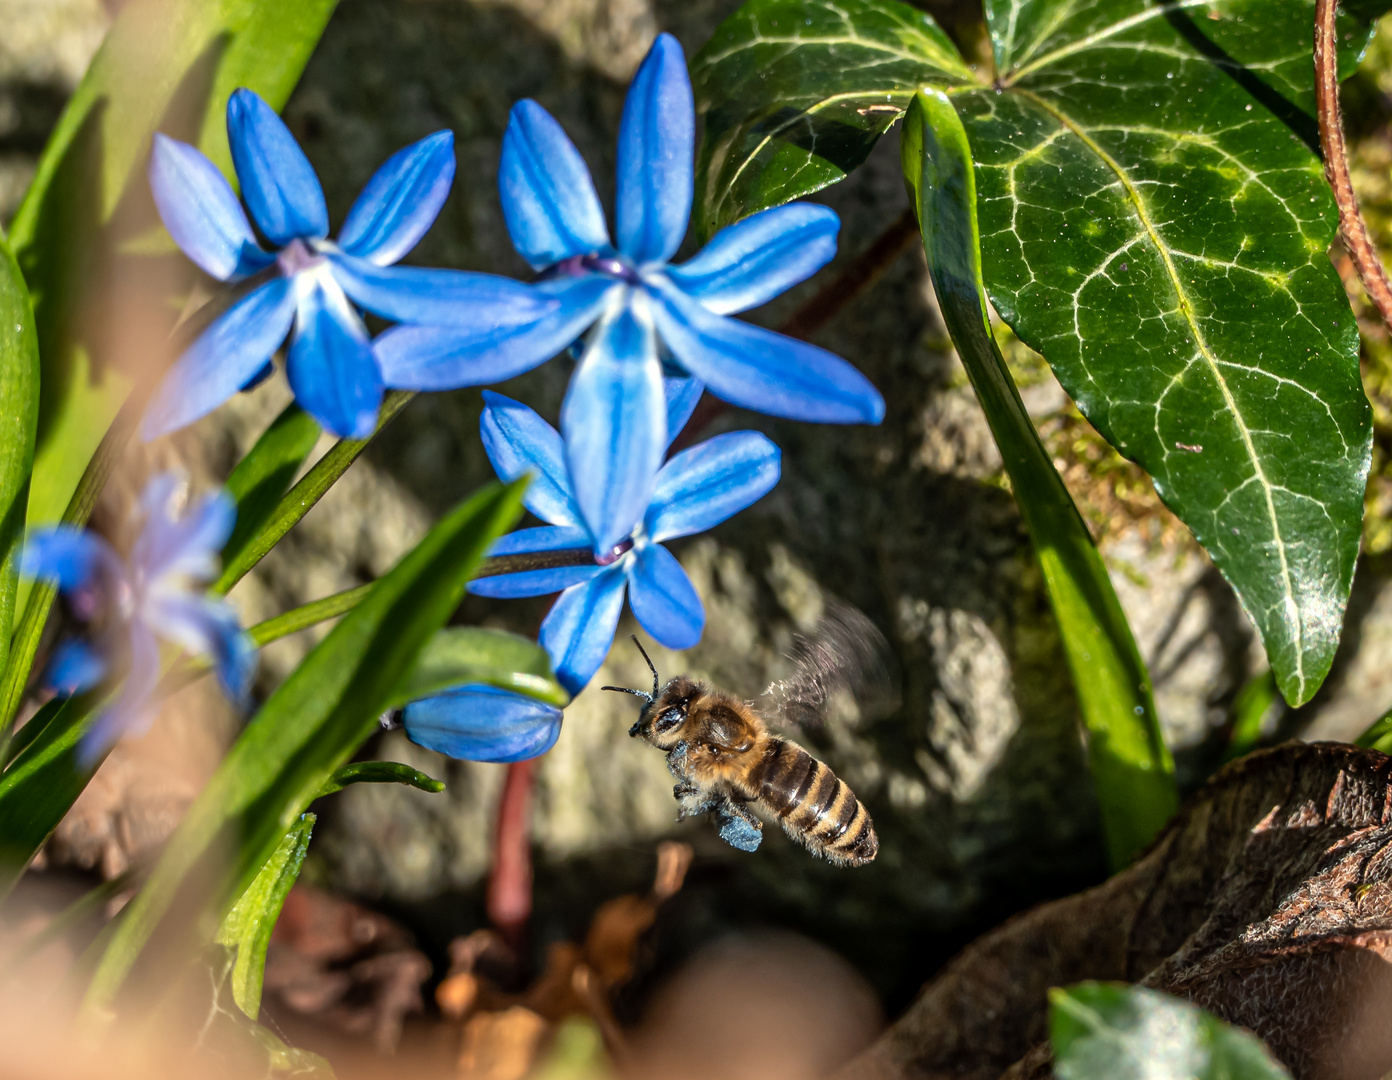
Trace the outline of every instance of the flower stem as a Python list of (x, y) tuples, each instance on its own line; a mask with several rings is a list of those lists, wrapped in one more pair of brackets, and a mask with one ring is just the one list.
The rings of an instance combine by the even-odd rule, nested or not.
[(531, 799), (539, 758), (509, 764), (500, 799), (494, 837), (493, 862), (486, 895), (486, 909), (490, 921), (521, 963), (525, 961), (529, 921), (532, 910), (532, 867), (530, 847), (530, 821)]
[(1371, 240), (1352, 186), (1339, 102), (1336, 32), (1337, 0), (1317, 0), (1315, 16), (1314, 53), (1316, 103), (1321, 150), (1326, 174), (1338, 206), (1341, 235), (1364, 288), (1387, 326), (1392, 329), (1392, 284)]

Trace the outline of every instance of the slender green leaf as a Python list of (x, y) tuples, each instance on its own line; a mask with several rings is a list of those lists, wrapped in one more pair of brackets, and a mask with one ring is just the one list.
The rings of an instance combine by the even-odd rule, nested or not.
[[(489, 486), (442, 520), (324, 639), (270, 698), (240, 736), (175, 833), (141, 893), (124, 910), (90, 985), (86, 1006), (95, 1015), (108, 1007), (137, 957), (174, 902), (183, 883), (200, 863), (213, 880), (225, 882), (212, 901), (220, 915), (229, 899), (240, 894), (300, 813), (373, 731), (419, 653), (463, 598), (466, 583), (494, 539), (520, 516), (523, 481), (507, 487)], [(230, 865), (209, 865), (221, 838), (232, 839)]]
[(212, 592), (225, 594), (270, 551), (289, 530), (310, 510), (366, 448), (370, 441), (415, 395), (409, 392), (391, 391), (385, 397), (374, 433), (367, 440), (340, 439), (276, 505), (259, 532), (234, 555), (225, 560), (222, 574), (212, 587)]
[(334, 794), (355, 783), (398, 783), (431, 793), (441, 793), (446, 784), (402, 763), (382, 761), (369, 761), (350, 764), (335, 771), (316, 797), (322, 797)]
[(555, 679), (546, 651), (530, 639), (505, 631), (480, 627), (450, 627), (436, 633), (422, 651), (411, 673), (398, 690), (393, 704), (400, 705), (468, 683), (485, 683), (521, 693), (560, 707), (569, 703), (571, 697)]
[(1100, 557), (1085, 526), (1029, 418), (992, 333), (981, 277), (973, 167), (965, 131), (950, 100), (937, 90), (917, 94), (904, 120), (903, 168), (917, 206), (929, 268), (945, 323), (986, 414), (1041, 565), (1089, 735), (1089, 754), (1112, 865), (1123, 866), (1166, 824), (1178, 805), (1172, 763), (1158, 723), (1149, 676)]
[(151, 325), (116, 327), (119, 319), (148, 320), (153, 310), (127, 312), (128, 286), (149, 282), (148, 257), (121, 251), (132, 239), (158, 224), (144, 186), (144, 164), (153, 133), (160, 129), (195, 143), (228, 172), (231, 164), (224, 123), (226, 100), (237, 86), (252, 87), (277, 109), (288, 98), (337, 0), (167, 0), (134, 0), (123, 7), (52, 135), (11, 229), (13, 247), (33, 295), (43, 370), (38, 439), (28, 513), (31, 524), (56, 521), (131, 384), (111, 366), (122, 347), (148, 354)]
[(321, 429), (312, 417), (293, 402), (271, 424), (228, 478), (226, 488), (237, 504), (237, 520), (233, 531), (222, 551), (224, 565), (231, 563), (253, 538), (264, 529), (319, 437)]
[(1269, 668), (1242, 686), (1233, 703), (1233, 723), (1231, 736), (1223, 760), (1228, 761), (1235, 760), (1256, 749), (1263, 735), (1263, 724), (1279, 693), (1273, 672)]
[(1220, 1020), (1189, 1002), (1137, 986), (1091, 982), (1050, 991), (1050, 1023), (1055, 1075), (1061, 1080), (1289, 1080), (1290, 1074), (1275, 1061), (1257, 1038)]
[(1385, 713), (1358, 737), (1355, 744), (1361, 747), (1374, 749), (1386, 754), (1392, 755), (1392, 709)]
[(4, 671), (9, 658), (11, 637), (17, 605), (18, 553), (22, 544), (37, 421), (39, 389), (39, 355), (33, 313), (24, 279), (5, 239), (0, 232), (0, 672)]
[(256, 1020), (259, 1015), (267, 951), (273, 930), (290, 890), (298, 877), (307, 853), (316, 816), (305, 812), (288, 831), (245, 892), (240, 896), (224, 920), (215, 941), (237, 952), (231, 973), (232, 992), (236, 1004), (249, 1019)]
[[(847, 96), (859, 104), (876, 66), (865, 59), (872, 50), (916, 58), (899, 89), (915, 78), (944, 89), (958, 106), (976, 158), (984, 276), (991, 301), (1021, 339), (1043, 354), (1083, 413), (1119, 451), (1149, 471), (1161, 496), (1204, 545), (1259, 628), (1282, 694), (1294, 705), (1308, 700), (1329, 671), (1351, 585), (1371, 446), (1370, 410), (1359, 381), (1357, 330), (1342, 286), (1326, 255), (1338, 218), (1317, 154), (1311, 52), (1314, 0), (1219, 0), (1165, 4), (1141, 0), (987, 0), (997, 71), (989, 86), (965, 81), (884, 23), (924, 17), (891, 0), (750, 0), (696, 58), (695, 75), (715, 147), (698, 182), (702, 217), (715, 225), (823, 185), (835, 169), (854, 165), (905, 98), (890, 87), (882, 109), (840, 115), (856, 136), (801, 138), (795, 115), (768, 126), (769, 109), (785, 95), (806, 113)], [(1350, 71), (1367, 39), (1368, 22), (1345, 16), (1340, 69)], [(786, 184), (751, 182), (768, 170), (790, 178)]]
[(345, 613), (353, 608), (367, 596), (374, 584), (368, 584), (346, 590), (295, 608), (250, 627), (248, 633), (258, 648), (279, 639)]

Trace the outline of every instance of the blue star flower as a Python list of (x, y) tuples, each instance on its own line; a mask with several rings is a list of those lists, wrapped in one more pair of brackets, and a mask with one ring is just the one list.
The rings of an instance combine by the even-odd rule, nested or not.
[(539, 756), (551, 748), (559, 736), (562, 719), (562, 709), (525, 696), (485, 684), (468, 684), (439, 695), (409, 703), (403, 711), (402, 722), (408, 737), (419, 745), (457, 759), (497, 763), (519, 761)]
[[(562, 592), (541, 626), (540, 638), (560, 683), (573, 694), (585, 687), (599, 667), (612, 643), (626, 590), (636, 619), (654, 639), (672, 649), (686, 649), (699, 642), (704, 626), (704, 608), (687, 574), (661, 542), (708, 530), (759, 499), (776, 485), (780, 474), (780, 450), (763, 435), (748, 431), (723, 434), (674, 455), (658, 472), (650, 503), (617, 543), (604, 547), (583, 520), (560, 435), (531, 409), (495, 393), (485, 392), (486, 405), (481, 424), (486, 451), (499, 476), (508, 481), (530, 473), (532, 479), (523, 500), (528, 509), (550, 525), (511, 532), (492, 545), (492, 556), (588, 547), (596, 554), (596, 564), (506, 574), (472, 581), (469, 591), (490, 597), (522, 597)], [(700, 391), (694, 379), (673, 380), (664, 418), (674, 433), (681, 429)]]
[(240, 203), (218, 168), (194, 147), (157, 133), (148, 170), (152, 191), (164, 224), (183, 251), (209, 275), (232, 283), (248, 278), (245, 292), (202, 333), (170, 370), (146, 411), (142, 434), (149, 440), (192, 422), (271, 372), (271, 357), (294, 326), (288, 361), (288, 378), (299, 404), (333, 435), (360, 438), (372, 433), (385, 387), (397, 385), (384, 377), (358, 307), (394, 322), (466, 324), (480, 331), (533, 325), (561, 304), (523, 284), (492, 275), (389, 265), (404, 257), (429, 229), (448, 195), (455, 169), (452, 133), (440, 131), (398, 152), (376, 172), (350, 211), (335, 242), (327, 239), (329, 224), (323, 190), (307, 158), (277, 114), (253, 92), (240, 88), (228, 101), (227, 126), (235, 170), (252, 217), (275, 254), (260, 247)]
[(212, 580), (217, 574), (218, 554), (231, 532), (237, 511), (231, 498), (222, 491), (202, 497), (182, 518), (174, 515), (183, 482), (167, 472), (154, 477), (143, 492), (139, 508), (145, 522), (128, 560), (124, 563), (108, 543), (90, 532), (64, 525), (41, 530), (29, 537), (21, 555), (21, 573), (53, 582), (66, 596), (75, 615), (100, 627), (93, 640), (72, 639), (59, 646), (45, 674), (46, 684), (67, 695), (93, 688), (113, 669), (124, 668), (126, 680), (118, 697), (102, 714), (83, 742), (82, 755), (89, 764), (125, 733), (139, 734), (147, 728), (153, 712), (151, 697), (160, 679), (160, 638), (193, 653), (211, 656), (224, 691), (237, 703), (245, 703), (256, 661), (255, 649), (228, 603), (190, 586)]
[(651, 499), (657, 471), (670, 438), (663, 406), (663, 366), (680, 368), (727, 402), (774, 415), (813, 422), (879, 423), (884, 401), (872, 385), (845, 360), (816, 347), (726, 316), (764, 303), (815, 272), (834, 255), (839, 222), (834, 212), (818, 205), (792, 204), (767, 210), (722, 230), (690, 262), (668, 265), (686, 233), (693, 195), (694, 110), (692, 92), (681, 47), (669, 34), (658, 38), (628, 89), (618, 144), (617, 243), (612, 242), (595, 188), (584, 162), (555, 119), (533, 100), (517, 103), (504, 138), (499, 179), (504, 213), (515, 247), (542, 276), (536, 288), (559, 301), (558, 308), (527, 326), (398, 327), (382, 335), (377, 352), (390, 385), (422, 390), (499, 381), (544, 361), (590, 326), (560, 417), (576, 515), (604, 550), (622, 541)]

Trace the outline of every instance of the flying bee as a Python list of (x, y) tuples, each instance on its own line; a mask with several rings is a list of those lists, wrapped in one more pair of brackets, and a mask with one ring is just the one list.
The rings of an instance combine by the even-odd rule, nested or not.
[[(653, 674), (652, 692), (608, 685), (602, 689), (635, 695), (644, 701), (638, 721), (628, 731), (666, 752), (669, 769), (678, 781), (673, 794), (681, 804), (678, 819), (708, 813), (714, 816), (720, 838), (740, 850), (755, 851), (762, 838), (762, 823), (747, 808), (753, 803), (779, 819), (789, 836), (834, 864), (860, 866), (874, 860), (880, 844), (867, 810), (829, 767), (795, 743), (770, 733), (765, 716), (754, 704), (680, 674), (663, 685), (654, 664), (635, 636), (633, 640)], [(864, 683), (867, 657), (872, 676), (884, 675), (883, 664), (874, 646), (884, 641), (864, 616), (850, 609), (831, 618), (830, 632), (813, 642), (799, 641), (798, 669), (793, 678), (773, 685), (767, 693), (781, 711), (810, 719), (825, 705), (835, 690)], [(856, 620), (868, 627), (873, 640), (854, 643), (847, 637), (861, 630)], [(835, 649), (837, 638), (847, 638), (844, 649)]]

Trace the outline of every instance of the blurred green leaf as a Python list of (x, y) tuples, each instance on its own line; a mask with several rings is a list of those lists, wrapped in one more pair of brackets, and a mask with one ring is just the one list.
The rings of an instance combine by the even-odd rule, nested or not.
[(1289, 1080), (1290, 1075), (1253, 1035), (1225, 1023), (1184, 1000), (1137, 986), (1091, 982), (1050, 991), (1050, 1024), (1055, 1076), (1060, 1080)]
[(39, 384), (39, 356), (33, 313), (24, 279), (5, 239), (0, 232), (0, 672), (4, 671), (9, 658), (11, 637), (17, 605), (18, 555), (23, 539), (38, 410)]
[(313, 813), (304, 813), (286, 834), (247, 889), (238, 899), (224, 920), (215, 941), (237, 952), (231, 973), (232, 992), (236, 1004), (249, 1019), (256, 1020), (259, 1015), (267, 951), (275, 925), (290, 890), (297, 879), (306, 856), (316, 818)]
[(414, 396), (413, 392), (391, 391), (385, 395), (374, 434), (366, 439), (339, 439), (265, 517), (263, 526), (238, 552), (225, 560), (222, 573), (212, 587), (214, 593), (225, 594), (270, 551), (289, 530), (310, 510), (366, 448), (370, 442), (405, 406)]
[(350, 764), (335, 771), (316, 797), (322, 797), (334, 794), (355, 783), (398, 783), (430, 793), (441, 793), (446, 784), (402, 763), (382, 761), (370, 761)]
[(982, 281), (973, 166), (965, 130), (950, 100), (939, 91), (925, 91), (915, 97), (905, 118), (902, 145), (903, 170), (916, 202), (930, 272), (945, 323), (987, 417), (1041, 565), (1087, 729), (1091, 765), (1112, 865), (1122, 867), (1163, 828), (1178, 806), (1172, 763), (1160, 728), (1147, 671), (1101, 559), (1072, 500), (1030, 420), (993, 335)]
[(226, 489), (238, 504), (235, 528), (221, 552), (224, 565), (235, 561), (247, 544), (265, 528), (318, 439), (321, 429), (315, 420), (297, 405), (289, 404), (266, 430), (228, 478)]
[(1279, 694), (1274, 672), (1269, 668), (1247, 681), (1240, 689), (1233, 703), (1233, 724), (1228, 746), (1223, 757), (1224, 762), (1235, 760), (1256, 749), (1263, 735), (1262, 724)]
[(1385, 754), (1392, 755), (1392, 710), (1389, 710), (1360, 735), (1355, 742), (1360, 747), (1375, 749)]
[[(1358, 332), (1343, 288), (1327, 257), (1338, 217), (1319, 159), (1311, 58), (1314, 0), (1217, 0), (1199, 5), (1130, 0), (986, 0), (995, 77), (961, 74), (924, 15), (895, 0), (751, 0), (724, 23), (693, 65), (710, 143), (697, 181), (698, 217), (713, 227), (820, 188), (860, 162), (920, 83), (943, 89), (959, 110), (976, 160), (982, 256), (989, 299), (1022, 341), (1043, 354), (1084, 415), (1113, 446), (1152, 475), (1156, 490), (1203, 544), (1259, 629), (1281, 691), (1293, 706), (1309, 700), (1327, 675), (1340, 634), (1358, 549), (1371, 443), (1371, 413), (1358, 377)], [(1368, 20), (1340, 15), (1340, 72), (1350, 73), (1369, 38)]]
[(450, 627), (436, 633), (421, 652), (413, 669), (393, 699), (393, 705), (400, 705), (468, 683), (484, 683), (515, 691), (559, 707), (569, 704), (570, 696), (554, 677), (547, 653), (538, 644), (523, 636), (500, 630), (478, 627)]
[[(55, 522), (131, 386), (129, 364), (145, 360), (173, 318), (148, 291), (164, 281), (150, 257), (122, 253), (131, 240), (159, 225), (144, 180), (144, 165), (154, 131), (160, 130), (194, 143), (230, 173), (224, 116), (227, 99), (241, 85), (255, 90), (277, 110), (287, 100), (332, 12), (337, 0), (132, 0), (124, 5), (50, 138), (12, 225), (12, 246), (33, 296), (43, 373), (37, 445), (28, 516), (32, 525)], [(185, 281), (192, 279), (188, 266), (179, 264)]]
[[(524, 481), (505, 487), (490, 485), (440, 521), (311, 652), (246, 727), (172, 837), (145, 887), (123, 911), (89, 988), (85, 1006), (92, 1017), (104, 1011), (196, 867), (202, 867), (207, 880), (221, 883), (210, 900), (196, 902), (221, 916), (231, 898), (241, 894), (302, 811), (372, 733), (422, 649), (462, 600), (467, 582), (495, 538), (512, 525), (520, 514)], [(231, 856), (227, 863), (218, 863), (218, 852)]]

